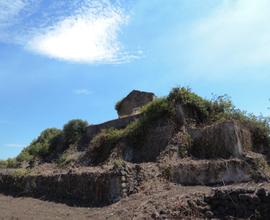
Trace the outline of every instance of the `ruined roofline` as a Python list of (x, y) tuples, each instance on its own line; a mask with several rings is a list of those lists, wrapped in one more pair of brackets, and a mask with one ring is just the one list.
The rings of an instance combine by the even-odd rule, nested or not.
[(154, 93), (150, 92), (141, 91), (137, 90), (132, 90), (128, 95), (121, 100), (117, 102), (115, 108), (117, 111), (119, 119), (120, 118), (126, 117), (130, 115), (138, 114), (138, 110), (145, 105), (149, 103), (155, 99), (156, 97)]

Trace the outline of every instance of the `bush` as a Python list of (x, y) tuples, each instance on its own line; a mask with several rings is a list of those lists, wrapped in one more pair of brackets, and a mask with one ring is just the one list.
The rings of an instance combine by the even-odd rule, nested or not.
[(173, 88), (168, 97), (168, 101), (174, 105), (178, 103), (180, 103), (185, 106), (194, 111), (195, 110), (197, 115), (198, 115), (200, 122), (206, 122), (209, 117), (209, 113), (210, 113), (209, 109), (211, 105), (209, 101), (204, 99), (196, 94), (192, 92), (190, 88), (180, 87), (176, 87), (178, 88)]
[(124, 132), (126, 131), (123, 129), (103, 129), (99, 134), (95, 136), (91, 142), (91, 146), (94, 148), (96, 148), (100, 146), (107, 145), (111, 145), (117, 143), (121, 138), (125, 136)]
[(23, 168), (19, 168), (15, 170), (14, 173), (11, 174), (15, 177), (22, 177), (27, 175), (31, 172), (29, 171), (31, 170)]
[(7, 168), (7, 161), (5, 160), (0, 160), (0, 169)]
[(32, 141), (32, 143), (24, 149), (22, 151), (15, 159), (19, 162), (32, 160), (34, 157), (38, 157), (43, 158), (50, 154), (53, 151), (57, 144), (57, 142), (61, 136), (62, 135), (62, 131), (58, 129), (54, 128), (51, 128), (44, 130), (36, 140)]
[(270, 151), (270, 119), (269, 117), (257, 116), (241, 111), (239, 109), (235, 109), (228, 115), (226, 115), (226, 119), (231, 119), (239, 121), (242, 124), (250, 130), (252, 139), (253, 146), (252, 146), (255, 151), (259, 152)]
[(7, 168), (17, 168), (18, 166), (18, 161), (17, 163), (16, 159), (13, 159), (9, 158), (8, 160), (7, 158)]
[(65, 123), (63, 130), (64, 141), (67, 146), (73, 144), (78, 144), (78, 143), (83, 137), (86, 133), (86, 132), (88, 125), (87, 121), (85, 121), (78, 119), (77, 119), (69, 121), (66, 125)]
[(32, 160), (34, 156), (30, 154), (29, 150), (26, 148), (24, 149), (23, 149), (21, 153), (16, 157), (16, 160), (19, 162), (27, 161), (31, 161)]
[(114, 145), (124, 138), (128, 140), (130, 144), (136, 145), (140, 145), (144, 139), (144, 138), (147, 133), (149, 127), (157, 120), (170, 118), (172, 114), (171, 112), (171, 108), (169, 107), (169, 103), (166, 98), (159, 98), (144, 106), (141, 110), (141, 117), (137, 120), (130, 123), (126, 128), (122, 129), (105, 129), (101, 132), (92, 140), (90, 145), (92, 150), (97, 149), (102, 147), (106, 147), (107, 149), (111, 149)]

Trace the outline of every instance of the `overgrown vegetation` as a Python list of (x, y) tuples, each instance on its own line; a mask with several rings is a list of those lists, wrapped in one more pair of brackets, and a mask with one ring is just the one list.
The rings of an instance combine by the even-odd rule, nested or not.
[(21, 177), (25, 176), (31, 172), (29, 169), (23, 168), (19, 168), (15, 170), (13, 174), (12, 172), (12, 175), (17, 177)]
[(86, 133), (86, 129), (88, 125), (88, 123), (89, 122), (77, 119), (76, 119), (70, 121), (66, 124), (64, 126), (63, 131), (64, 141), (67, 146), (73, 144), (78, 144), (79, 142), (85, 134)]
[(187, 116), (198, 125), (203, 124), (208, 124), (225, 121), (226, 120), (236, 120), (246, 126), (251, 131), (253, 143), (253, 150), (257, 151), (261, 151), (266, 148), (270, 148), (270, 140), (269, 135), (270, 133), (269, 118), (257, 117), (251, 114), (241, 111), (234, 106), (231, 100), (227, 95), (214, 97), (210, 100), (205, 99), (192, 92), (190, 88), (180, 87), (176, 88), (173, 88), (167, 97), (157, 99), (143, 107), (141, 110), (141, 118), (129, 124), (126, 128), (121, 130), (111, 129), (102, 131), (97, 137), (93, 139), (92, 143), (95, 147), (102, 146), (110, 146), (118, 142), (121, 138), (126, 138), (129, 142), (135, 146), (142, 144), (144, 138), (148, 131), (148, 128), (152, 126), (157, 121), (163, 119), (173, 122), (175, 121), (176, 113), (176, 105), (181, 104), (182, 106), (188, 114)]
[(152, 102), (145, 106), (141, 109), (142, 114), (139, 120), (135, 121), (131, 123), (124, 129), (106, 129), (101, 132), (91, 141), (92, 148), (96, 148), (100, 146), (111, 146), (117, 143), (121, 138), (126, 138), (130, 141), (132, 141), (137, 143), (144, 138), (143, 137), (147, 131), (148, 127), (150, 127), (154, 121), (163, 118), (169, 118), (171, 114), (170, 109), (168, 105), (169, 104), (166, 100), (166, 98), (159, 98), (161, 99), (156, 99)]
[(45, 130), (44, 130), (36, 140), (32, 141), (32, 142), (29, 146), (22, 150), (22, 151), (16, 158), (17, 162), (29, 161), (33, 159), (34, 158), (43, 158), (45, 157), (53, 151), (55, 147), (59, 142), (61, 138), (62, 134), (62, 131), (58, 129), (54, 128), (50, 128)]
[(85, 135), (88, 124), (87, 122), (79, 119), (75, 119), (70, 121), (64, 125), (63, 130), (55, 128), (49, 128), (42, 131), (38, 138), (32, 141), (32, 143), (21, 151), (21, 152), (16, 158), (12, 158), (4, 161), (0, 161), (0, 168), (17, 168), (21, 163), (25, 162), (29, 162), (35, 159), (39, 160), (43, 160), (50, 156), (54, 158), (61, 154), (65, 149), (69, 148), (69, 145), (76, 146)]
[[(90, 146), (90, 151), (98, 152), (102, 148), (102, 153), (106, 154), (118, 143), (122, 140), (126, 141), (133, 147), (142, 147), (150, 128), (154, 127), (163, 122), (177, 123), (176, 117), (177, 115), (176, 106), (181, 105), (188, 119), (187, 123), (193, 122), (197, 126), (210, 124), (227, 120), (236, 120), (243, 124), (251, 131), (253, 143), (253, 150), (260, 152), (270, 150), (270, 133), (269, 118), (255, 116), (239, 110), (232, 103), (231, 99), (227, 96), (214, 96), (211, 100), (205, 99), (192, 92), (190, 88), (180, 87), (172, 89), (167, 97), (159, 98), (141, 108), (141, 115), (139, 119), (131, 123), (125, 129), (105, 129), (92, 140)], [(78, 149), (85, 137), (88, 124), (86, 121), (76, 119), (70, 121), (64, 125), (63, 130), (52, 128), (44, 130), (36, 140), (35, 140), (27, 147), (14, 159), (10, 159), (6, 161), (0, 161), (0, 167), (16, 167), (21, 163), (25, 161), (31, 161), (35, 159), (44, 159), (51, 155), (59, 155), (55, 160), (64, 163), (69, 160), (64, 152), (70, 149)], [(115, 106), (118, 110), (121, 101)], [(186, 150), (182, 153), (186, 155)]]

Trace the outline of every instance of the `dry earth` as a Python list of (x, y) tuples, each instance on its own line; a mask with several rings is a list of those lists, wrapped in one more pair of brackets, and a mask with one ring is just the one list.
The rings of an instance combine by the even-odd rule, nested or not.
[[(171, 218), (167, 218), (168, 213), (179, 212), (192, 211), (189, 209), (185, 209), (186, 202), (189, 200), (193, 200), (211, 192), (215, 187), (197, 186), (189, 186), (185, 187), (168, 183), (160, 184), (151, 181), (143, 186), (143, 191), (123, 199), (115, 204), (101, 208), (89, 208), (73, 207), (58, 203), (37, 199), (22, 197), (13, 198), (13, 197), (0, 194), (0, 219), (7, 220), (11, 219), (26, 220), (39, 219), (43, 220), (60, 219), (83, 219), (91, 219), (95, 220), (108, 219), (153, 219), (173, 219)], [(230, 187), (237, 188), (239, 187), (244, 188), (256, 188), (263, 187), (270, 190), (270, 183), (264, 183), (259, 184), (251, 183), (243, 183), (229, 186), (224, 186), (219, 188), (226, 188)]]

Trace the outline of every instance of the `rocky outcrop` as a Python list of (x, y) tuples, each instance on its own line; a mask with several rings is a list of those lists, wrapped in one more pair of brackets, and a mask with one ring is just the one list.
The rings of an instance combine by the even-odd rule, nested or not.
[(228, 121), (216, 124), (202, 128), (195, 128), (188, 131), (191, 136), (193, 143), (191, 149), (191, 154), (198, 158), (223, 158), (238, 157), (238, 158), (242, 156), (244, 151), (250, 150), (252, 145), (250, 132), (238, 123), (234, 121)]
[(169, 142), (174, 132), (174, 127), (172, 124), (165, 120), (160, 120), (155, 123), (148, 129), (144, 132), (147, 132), (145, 136), (141, 142), (135, 143), (130, 143), (128, 140), (123, 150), (123, 154), (122, 156), (124, 160), (131, 162), (139, 163), (146, 162), (152, 162), (157, 161), (158, 158), (161, 152), (165, 149)]
[(171, 181), (179, 184), (186, 185), (211, 185), (228, 183), (239, 182), (246, 182), (252, 180), (252, 170), (250, 166), (241, 160), (237, 159), (232, 159), (230, 160), (207, 160), (195, 161), (189, 160), (180, 162), (171, 166), (165, 168), (164, 171), (165, 176)]

